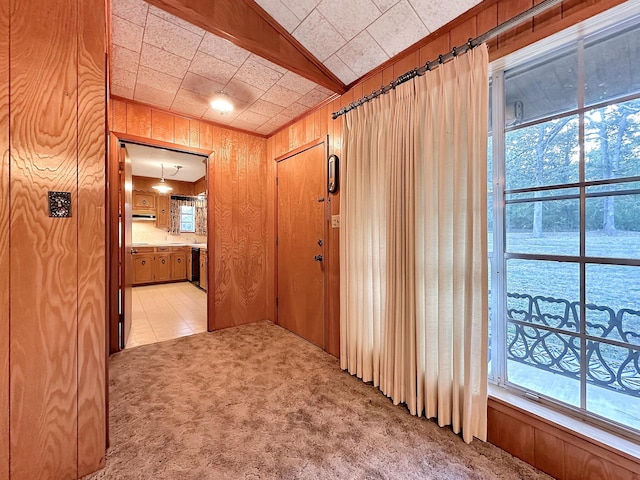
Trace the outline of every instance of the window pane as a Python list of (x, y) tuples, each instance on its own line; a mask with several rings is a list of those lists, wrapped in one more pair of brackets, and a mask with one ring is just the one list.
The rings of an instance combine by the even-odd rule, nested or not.
[(634, 266), (586, 264), (586, 297), (587, 307), (586, 311), (587, 327), (587, 333), (593, 336), (600, 337), (640, 346), (640, 267)]
[(577, 60), (576, 47), (561, 51), (553, 51), (553, 57), (545, 57), (537, 59), (535, 64), (529, 63), (520, 67), (505, 72), (505, 126), (507, 127), (558, 114), (576, 109), (578, 96), (577, 83)]
[(510, 253), (531, 253), (553, 255), (579, 255), (580, 236), (579, 231), (579, 200), (575, 199), (546, 201), (528, 202), (509, 204), (505, 205), (506, 235), (506, 251)]
[(604, 417), (636, 429), (640, 429), (640, 350), (636, 348), (624, 348), (597, 342), (589, 341), (587, 350), (589, 370), (587, 376), (587, 410)]
[(505, 136), (505, 162), (506, 190), (521, 188), (554, 185), (579, 181), (579, 163), (580, 157), (578, 135), (579, 122), (577, 115), (507, 132)]
[(187, 214), (192, 215), (194, 212), (194, 207), (192, 206), (182, 206), (180, 207), (181, 211), (181, 214)]
[(594, 257), (602, 257), (640, 259), (640, 195), (622, 195), (591, 198), (586, 198), (586, 255)]
[(640, 99), (624, 102), (585, 112), (585, 177), (586, 181), (627, 177), (640, 175)]
[(512, 319), (534, 324), (538, 324), (569, 331), (579, 331), (579, 310), (576, 306), (580, 298), (580, 280), (579, 265), (573, 263), (511, 259), (507, 261), (507, 316)]
[(584, 58), (585, 64), (585, 105), (591, 105), (638, 92), (640, 91), (640, 50), (638, 46), (638, 39), (640, 35), (640, 24), (627, 29), (616, 27), (614, 34), (609, 31), (599, 37), (586, 42)]
[(524, 388), (574, 406), (580, 406), (580, 341), (577, 336), (560, 334), (533, 327), (519, 325), (508, 321), (507, 330), (508, 343), (507, 358), (507, 369), (509, 382)]

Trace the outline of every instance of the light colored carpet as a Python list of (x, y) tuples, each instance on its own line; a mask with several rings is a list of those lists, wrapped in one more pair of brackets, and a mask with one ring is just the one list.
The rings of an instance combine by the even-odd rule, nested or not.
[(549, 479), (546, 475), (493, 446), (476, 440), (469, 446), (447, 429), (439, 428), (434, 422), (410, 415), (404, 406), (396, 406), (376, 389), (342, 371), (336, 359), (289, 332), (268, 321), (211, 333), (205, 333), (123, 351), (110, 359), (110, 421), (111, 443), (105, 469), (89, 477), (93, 479), (253, 479)]

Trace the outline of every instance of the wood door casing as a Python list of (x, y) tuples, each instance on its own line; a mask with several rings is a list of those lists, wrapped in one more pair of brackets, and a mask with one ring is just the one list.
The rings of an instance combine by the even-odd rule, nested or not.
[(277, 168), (277, 294), (278, 298), (277, 317), (280, 325), (322, 348), (325, 347), (325, 320), (324, 261), (318, 261), (313, 257), (324, 256), (324, 242), (326, 191), (325, 172), (326, 144), (321, 142), (279, 162)]
[(132, 322), (132, 290), (133, 280), (132, 243), (132, 205), (133, 201), (132, 182), (132, 162), (123, 143), (120, 148), (120, 160), (123, 167), (121, 175), (122, 188), (122, 216), (121, 221), (122, 243), (121, 257), (122, 261), (122, 283), (121, 287), (122, 303), (122, 338), (120, 342), (120, 349), (125, 347), (129, 336)]

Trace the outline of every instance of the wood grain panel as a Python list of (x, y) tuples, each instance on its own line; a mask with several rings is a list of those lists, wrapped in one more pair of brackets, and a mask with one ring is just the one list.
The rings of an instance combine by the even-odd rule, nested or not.
[(105, 122), (106, 100), (105, 43), (105, 10), (100, 0), (79, 2), (78, 111), (78, 203), (77, 215), (78, 235), (78, 460), (78, 476), (82, 477), (104, 466), (106, 448), (105, 415), (106, 356), (105, 349), (106, 340), (105, 257)]
[[(543, 25), (558, 21), (562, 18), (562, 4), (552, 8), (540, 15), (535, 16), (533, 19), (533, 30), (536, 30), (541, 25)], [(534, 6), (540, 3), (544, 0), (534, 0)]]
[(267, 319), (276, 322), (275, 299), (276, 294), (275, 289), (275, 227), (276, 223), (275, 210), (275, 179), (276, 175), (275, 148), (275, 137), (271, 136), (266, 142), (266, 174), (267, 178), (266, 185), (266, 200), (267, 204), (266, 213), (266, 264), (265, 268), (266, 272), (266, 299)]
[[(397, 77), (414, 68), (419, 64), (419, 54), (417, 51), (413, 51), (400, 58), (393, 63), (393, 69), (395, 77)], [(368, 94), (373, 90), (368, 90), (364, 87), (365, 83), (359, 85), (362, 86), (363, 92), (358, 98), (362, 97), (364, 95)], [(373, 89), (380, 88), (378, 86)]]
[[(173, 188), (172, 194), (177, 195), (194, 196), (196, 191), (195, 183), (168, 179), (164, 178), (167, 185)], [(158, 183), (158, 178), (145, 177), (139, 176), (132, 176), (133, 190), (148, 192), (155, 192), (151, 186)]]
[[(512, 18), (533, 6), (533, 0), (500, 0), (498, 3), (498, 24), (502, 23)], [(526, 34), (533, 30), (533, 20), (526, 21), (519, 26), (510, 30), (508, 33), (498, 36), (498, 47), (500, 48), (505, 44), (512, 42), (514, 39)]]
[(534, 465), (541, 470), (559, 480), (564, 478), (565, 461), (564, 442), (555, 436), (539, 429), (535, 429), (534, 438), (535, 438), (534, 455)]
[(530, 464), (534, 464), (534, 428), (530, 425), (521, 422), (517, 419), (490, 407), (488, 410), (488, 424), (492, 426), (488, 431), (488, 441), (497, 446), (508, 451), (513, 455), (521, 459)]
[(200, 148), (207, 150), (213, 150), (213, 129), (212, 125), (203, 122), (199, 122), (199, 144)]
[(11, 299), (10, 381), (11, 475), (12, 480), (51, 478), (77, 478), (77, 460), (77, 218), (48, 218), (47, 190), (71, 192), (73, 216), (78, 215), (76, 182), (77, 154), (77, 44), (78, 2), (74, 0), (50, 0), (44, 9), (40, 0), (13, 0), (11, 4), (11, 163), (10, 278), (12, 289)]
[(427, 61), (432, 61), (438, 58), (439, 55), (450, 51), (449, 37), (448, 33), (435, 38), (430, 42), (426, 45), (421, 48), (419, 52), (419, 61), (420, 65), (424, 65)]
[(200, 122), (196, 120), (189, 120), (189, 146), (197, 148), (200, 148)]
[(175, 121), (174, 123), (175, 116), (169, 113), (152, 109), (151, 117), (152, 131), (152, 138), (155, 140), (159, 140), (174, 143), (175, 141)]
[(152, 117), (151, 108), (135, 103), (127, 103), (127, 114), (126, 118), (127, 124), (126, 133), (133, 135), (150, 138), (152, 138)]
[(448, 43), (453, 47), (457, 47), (461, 45), (466, 43), (470, 38), (475, 38), (477, 35), (476, 27), (477, 29), (477, 21), (475, 17), (473, 17), (451, 29), (449, 34), (450, 38)]
[(175, 143), (185, 146), (190, 146), (190, 120), (186, 118), (178, 116), (175, 116), (174, 123), (174, 127), (175, 131), (174, 138)]
[(112, 121), (112, 125), (110, 125), (110, 131), (120, 132), (124, 133), (127, 132), (127, 103), (121, 100), (115, 99), (111, 99)]
[(583, 480), (587, 479), (610, 480), (637, 480), (638, 476), (633, 472), (606, 461), (606, 459), (592, 455), (588, 452), (574, 445), (566, 444), (564, 449), (565, 457), (564, 480)]
[(0, 0), (0, 161), (0, 308), (0, 479), (9, 479), (9, 334), (10, 330), (9, 321), (9, 218), (10, 211), (9, 196), (9, 52), (9, 0)]

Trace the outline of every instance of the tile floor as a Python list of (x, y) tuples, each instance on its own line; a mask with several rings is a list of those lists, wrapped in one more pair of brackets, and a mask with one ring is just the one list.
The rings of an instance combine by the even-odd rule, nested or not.
[(162, 341), (206, 331), (206, 322), (207, 302), (206, 293), (189, 282), (174, 283), (134, 287), (132, 298), (132, 326), (126, 348)]

